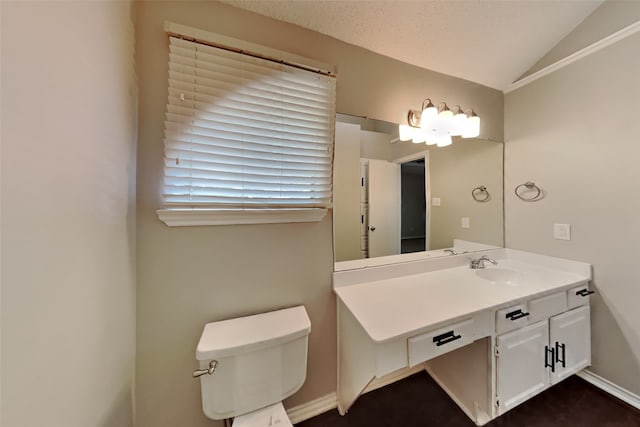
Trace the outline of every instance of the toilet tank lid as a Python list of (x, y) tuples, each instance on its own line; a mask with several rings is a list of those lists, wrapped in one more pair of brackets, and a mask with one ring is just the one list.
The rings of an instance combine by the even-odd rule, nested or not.
[(197, 347), (196, 354), (196, 360), (210, 360), (255, 351), (262, 348), (275, 345), (301, 337), (310, 333), (310, 321), (304, 306), (295, 307), (259, 314), (219, 321), (206, 324)]

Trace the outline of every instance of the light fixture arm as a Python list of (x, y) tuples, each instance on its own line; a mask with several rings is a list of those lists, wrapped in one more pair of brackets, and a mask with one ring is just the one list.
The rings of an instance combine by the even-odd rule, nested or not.
[[(434, 104), (433, 104), (431, 99), (430, 98), (426, 98), (422, 103), (421, 111), (423, 111), (427, 108), (432, 107), (434, 107)], [(428, 100), (428, 104), (425, 105), (425, 104)]]
[(414, 128), (420, 128), (421, 112), (422, 111), (413, 110), (409, 110), (407, 118), (408, 125)]

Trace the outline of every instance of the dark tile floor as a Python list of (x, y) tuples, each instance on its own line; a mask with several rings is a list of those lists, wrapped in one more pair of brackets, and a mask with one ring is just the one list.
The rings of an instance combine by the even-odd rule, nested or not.
[[(403, 380), (361, 396), (346, 415), (342, 418), (335, 409), (295, 425), (299, 427), (438, 427), (471, 427), (475, 425), (426, 373), (419, 373)], [(486, 425), (492, 427), (640, 427), (640, 411), (620, 401), (577, 377), (573, 376), (524, 403)]]

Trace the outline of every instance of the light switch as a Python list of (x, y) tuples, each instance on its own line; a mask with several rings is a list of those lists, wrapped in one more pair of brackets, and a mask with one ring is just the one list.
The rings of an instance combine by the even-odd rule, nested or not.
[(554, 224), (554, 238), (560, 240), (571, 240), (570, 225), (571, 224)]
[(433, 197), (432, 200), (432, 206), (440, 206), (441, 204), (441, 199), (437, 197)]
[(470, 227), (470, 218), (466, 217), (462, 217), (461, 220), (461, 227), (465, 229), (469, 229)]

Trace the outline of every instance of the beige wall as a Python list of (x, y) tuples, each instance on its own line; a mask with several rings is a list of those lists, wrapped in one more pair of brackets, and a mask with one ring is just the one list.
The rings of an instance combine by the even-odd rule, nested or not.
[(204, 324), (211, 321), (298, 304), (306, 305), (312, 322), (307, 379), (302, 389), (285, 403), (288, 408), (336, 391), (336, 327), (335, 299), (330, 285), (333, 262), (331, 214), (320, 223), (298, 224), (169, 228), (158, 220), (155, 211), (161, 204), (163, 129), (167, 92), (167, 39), (162, 28), (165, 20), (231, 36), (336, 65), (338, 70), (337, 93), (337, 111), (397, 122), (405, 117), (409, 108), (417, 108), (426, 96), (474, 107), (484, 119), (483, 133), (501, 141), (503, 130), (503, 95), (498, 91), (401, 63), (313, 32), (214, 2), (140, 2), (136, 3), (136, 56), (140, 93), (138, 163), (137, 233), (138, 257), (136, 416), (138, 427), (222, 425), (204, 417), (201, 407), (199, 383), (191, 378), (191, 371), (196, 367), (195, 348)]
[[(394, 159), (393, 152), (394, 147), (390, 142), (393, 138), (390, 134), (374, 132), (373, 131), (361, 130), (360, 135), (360, 158), (367, 159), (374, 159), (390, 161)], [(424, 143), (420, 147), (425, 148)]]
[[(640, 98), (640, 34), (636, 34), (507, 95), (505, 100), (506, 166), (506, 243), (508, 247), (593, 263), (594, 282), (596, 293), (592, 300), (592, 371), (636, 394), (640, 394), (640, 314), (638, 310), (640, 266), (637, 259), (640, 252), (640, 203), (638, 196), (638, 169), (640, 124), (637, 103)], [(534, 181), (545, 191), (545, 199), (534, 203), (519, 201), (512, 192), (515, 186), (529, 180)], [(553, 223), (571, 223), (571, 241), (553, 240)]]
[(1, 234), (2, 272), (1, 329), (2, 341), (2, 416), (0, 424), (7, 427), (38, 426), (70, 427), (133, 426), (133, 387), (135, 340), (135, 144), (136, 93), (133, 56), (133, 31), (129, 2), (1, 2), (2, 107), (2, 217)]
[[(430, 241), (432, 249), (453, 247), (453, 238), (503, 247), (503, 144), (484, 140), (469, 140), (461, 139), (446, 147), (431, 149), (429, 153), (429, 167), (431, 187), (430, 195), (441, 199), (441, 206), (431, 206)], [(471, 191), (478, 186), (485, 186), (492, 197), (482, 204), (472, 199)], [(470, 219), (470, 228), (466, 229), (461, 227), (462, 216)]]
[[(429, 149), (429, 164), (430, 198), (437, 197), (441, 199), (441, 206), (430, 206), (430, 249), (437, 249), (453, 247), (453, 239), (459, 239), (503, 247), (504, 243), (503, 230), (503, 144), (481, 139), (466, 139), (455, 137), (452, 145), (445, 147), (426, 146), (422, 144), (400, 143), (394, 144), (392, 158), (396, 159)], [(478, 203), (471, 198), (471, 190), (481, 185), (486, 186), (491, 195), (491, 201), (484, 203)], [(461, 226), (461, 217), (470, 217), (470, 228), (464, 230)]]
[(640, 1), (630, 0), (607, 0), (552, 49), (546, 54), (521, 77), (525, 77), (541, 69), (554, 63), (559, 60), (604, 38), (640, 20)]

